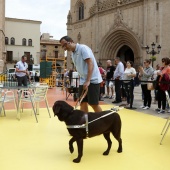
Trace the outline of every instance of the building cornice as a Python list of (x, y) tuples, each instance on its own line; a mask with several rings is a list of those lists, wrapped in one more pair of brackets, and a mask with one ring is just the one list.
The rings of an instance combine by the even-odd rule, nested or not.
[(19, 47), (23, 47), (26, 48), (31, 47), (31, 48), (35, 46), (31, 46), (25, 45), (27, 46), (19, 45), (15, 44), (15, 45), (8, 44), (4, 44), (7, 46), (12, 46), (10, 47), (14, 46), (15, 48), (15, 46)]
[(57, 41), (42, 41), (41, 39), (40, 44), (43, 45), (60, 45), (58, 46), (62, 45)]
[(103, 2), (97, 2), (89, 9), (89, 13), (91, 17), (92, 16), (98, 13), (105, 12), (109, 10), (115, 9), (118, 8), (129, 5), (140, 2), (143, 2), (143, 0), (127, 0), (129, 1), (125, 0), (107, 0)]
[(29, 23), (40, 24), (43, 22), (34, 20), (23, 19), (13, 18), (5, 17), (5, 21), (9, 21), (18, 22)]

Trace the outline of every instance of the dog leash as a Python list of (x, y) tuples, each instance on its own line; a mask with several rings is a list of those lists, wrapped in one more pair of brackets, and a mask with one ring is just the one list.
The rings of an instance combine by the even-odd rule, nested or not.
[(77, 109), (77, 108), (81, 103), (84, 98), (87, 94), (88, 90), (88, 88), (85, 90), (83, 90), (81, 95), (78, 99), (75, 106), (75, 109)]

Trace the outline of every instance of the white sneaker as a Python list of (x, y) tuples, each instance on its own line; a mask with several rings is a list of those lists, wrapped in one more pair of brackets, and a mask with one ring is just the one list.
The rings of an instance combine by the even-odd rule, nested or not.
[(150, 107), (147, 106), (142, 109), (145, 110), (146, 110), (150, 108)]
[(145, 106), (140, 106), (140, 108), (145, 108)]
[(107, 95), (105, 95), (104, 98), (109, 98), (109, 96)]
[(160, 113), (164, 114), (165, 112), (165, 110), (162, 110), (157, 113), (161, 114)]

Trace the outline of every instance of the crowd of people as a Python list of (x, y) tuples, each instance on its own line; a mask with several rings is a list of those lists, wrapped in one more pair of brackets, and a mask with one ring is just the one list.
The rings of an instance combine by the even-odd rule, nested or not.
[[(168, 58), (162, 58), (162, 64), (157, 64), (155, 69), (151, 65), (151, 60), (147, 59), (144, 60), (143, 65), (138, 67), (137, 70), (133, 67), (133, 62), (128, 60), (125, 64), (125, 65), (121, 62), (119, 57), (116, 57), (113, 62), (115, 62), (112, 64), (111, 60), (107, 60), (107, 68), (105, 69), (101, 67), (101, 63), (99, 66), (100, 70), (103, 69), (103, 74), (104, 74), (103, 78), (102, 87), (105, 85), (106, 89), (105, 93), (103, 89), (101, 91), (99, 99), (103, 100), (106, 98), (112, 99), (115, 98), (115, 100), (111, 103), (121, 103), (123, 99), (124, 100), (127, 101), (127, 106), (133, 105), (134, 95), (133, 93), (135, 85), (139, 85), (139, 81), (141, 85), (141, 86), (143, 105), (140, 107), (145, 110), (150, 109), (152, 101), (151, 93), (151, 89), (148, 88), (148, 81), (152, 82), (153, 80), (154, 90), (154, 100), (153, 98), (155, 105), (157, 102), (158, 106), (158, 108), (154, 110), (159, 113), (165, 113), (166, 107), (168, 107), (168, 103), (166, 101), (166, 96), (165, 91), (168, 91), (169, 95), (170, 93), (169, 83), (170, 81), (170, 59)], [(113, 95), (115, 90), (115, 96)], [(112, 82), (111, 85), (110, 84), (109, 86), (110, 82)], [(170, 112), (170, 110), (167, 111)]]

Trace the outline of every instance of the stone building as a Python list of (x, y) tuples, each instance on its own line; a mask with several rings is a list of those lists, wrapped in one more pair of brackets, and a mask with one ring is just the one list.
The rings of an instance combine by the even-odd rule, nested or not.
[(6, 56), (6, 61), (9, 63), (13, 62), (14, 63), (15, 63), (20, 60), (22, 55), (26, 55), (27, 57), (27, 63), (30, 64), (34, 63), (35, 64), (39, 64), (40, 50), (40, 26), (42, 22), (41, 21), (29, 20), (25, 19), (9, 18), (6, 17), (5, 20), (5, 36)]
[(4, 62), (3, 62), (5, 58), (5, 52), (6, 54), (5, 49), (5, 0), (0, 0), (0, 73), (4, 71), (3, 70)]
[[(40, 51), (41, 49), (40, 57), (42, 60), (51, 61), (56, 61), (55, 65), (57, 73), (58, 72), (64, 72), (64, 70), (63, 69), (65, 68), (66, 62), (64, 61), (63, 63), (63, 59), (65, 60), (65, 56), (63, 48), (62, 48), (60, 43), (59, 40), (56, 40), (52, 38), (54, 37), (49, 35), (51, 34), (47, 33), (43, 33), (41, 36), (40, 43)], [(55, 59), (55, 60), (52, 59), (56, 58)]]
[(41, 36), (40, 40), (40, 44), (41, 56), (39, 57), (46, 58), (44, 57), (59, 58), (63, 58), (64, 56), (64, 50), (63, 50), (59, 41), (60, 40), (57, 40), (53, 39), (52, 35), (51, 37), (49, 33), (43, 33)]
[[(170, 0), (71, 0), (70, 10), (68, 14), (67, 21), (67, 29), (68, 35), (72, 37), (75, 42), (86, 44), (91, 47), (93, 51), (97, 61), (100, 61), (105, 67), (106, 63), (106, 60), (111, 59), (112, 61), (114, 57), (118, 56), (125, 61), (130, 60), (134, 61), (135, 66), (142, 64), (145, 58), (151, 58), (152, 54), (147, 54), (145, 48), (147, 45), (150, 46), (149, 53), (151, 50), (151, 45), (153, 42), (156, 44), (155, 51), (158, 51), (156, 46), (161, 45), (161, 50), (159, 54), (156, 54), (156, 60), (154, 63), (154, 65), (161, 62), (161, 57), (170, 57), (170, 11)], [(68, 52), (68, 60), (70, 60), (70, 54)], [(70, 61), (66, 64), (72, 63)]]

